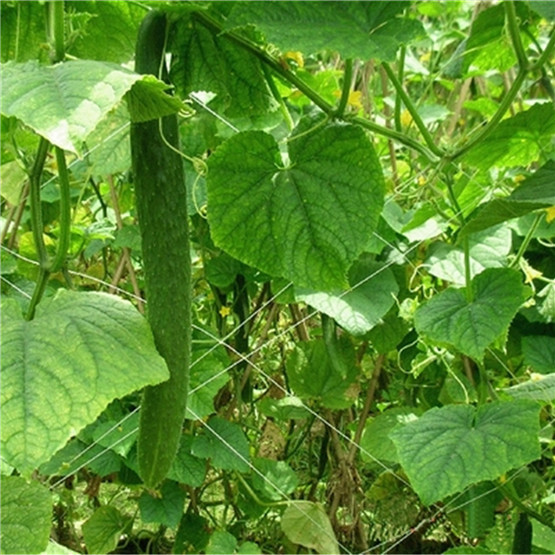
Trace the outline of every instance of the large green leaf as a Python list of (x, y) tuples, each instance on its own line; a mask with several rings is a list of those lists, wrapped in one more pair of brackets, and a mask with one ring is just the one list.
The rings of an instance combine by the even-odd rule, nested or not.
[(111, 400), (128, 394), (135, 390), (164, 381), (169, 375), (165, 363), (156, 351), (148, 324), (131, 304), (117, 297), (102, 293), (82, 293), (60, 290), (54, 298), (43, 301), (37, 309), (35, 319), (31, 321), (24, 320), (15, 301), (10, 300), (2, 303), (2, 393), (2, 457), (21, 471), (29, 472), (47, 460), (84, 426), (94, 421)]
[(450, 288), (436, 295), (420, 307), (415, 314), (415, 324), (417, 332), (434, 342), (454, 347), (462, 353), (481, 361), (487, 348), (495, 341), (505, 334), (515, 314), (526, 298), (527, 290), (523, 285), (519, 273), (511, 269), (494, 268), (485, 270), (472, 280), (472, 301), (466, 298), (465, 289)]
[(555, 399), (555, 373), (551, 373), (547, 375), (536, 374), (529, 380), (503, 390), (515, 399), (528, 399), (545, 402), (553, 402)]
[(325, 291), (347, 286), (346, 271), (363, 250), (377, 224), (383, 201), (384, 183), (380, 165), (371, 143), (361, 129), (352, 125), (318, 122), (307, 118), (301, 121), (289, 143), (289, 161), (284, 164), (278, 145), (272, 136), (260, 131), (239, 133), (221, 145), (209, 159), (208, 190), (208, 217), (214, 242), (234, 257), (269, 274), (288, 278), (297, 285)]
[(87, 549), (89, 553), (101, 554), (110, 553), (115, 550), (124, 531), (130, 526), (132, 519), (128, 517), (124, 517), (119, 510), (112, 506), (106, 505), (98, 508), (88, 520), (84, 522), (82, 527), (83, 535)]
[[(0, 552), (6, 554), (30, 554), (43, 552), (47, 546), (51, 527), (52, 509), (52, 500), (50, 492), (41, 484), (35, 481), (28, 482), (22, 477), (1, 475), (1, 501), (0, 505), (1, 525), (1, 537)], [(3, 422), (3, 428), (7, 425)]]
[(379, 323), (394, 303), (396, 295), (399, 289), (393, 273), (388, 267), (381, 264), (369, 261), (359, 261), (349, 272), (349, 289), (330, 293), (313, 291), (301, 288), (295, 288), (296, 299), (303, 301), (331, 317), (348, 332), (354, 335), (363, 335)]
[(487, 136), (467, 152), (465, 159), (468, 163), (484, 170), (494, 167), (506, 167), (525, 166), (537, 160), (543, 151), (547, 149), (555, 132), (555, 111), (552, 103), (535, 104), (529, 109), (503, 121)]
[(522, 216), (532, 211), (550, 207), (555, 205), (555, 189), (553, 185), (555, 181), (555, 161), (551, 160), (524, 181), (521, 186), (516, 189), (506, 197), (492, 200), (479, 207), (477, 211), (459, 233), (459, 237), (485, 229), (505, 221)]
[(282, 529), (288, 539), (292, 542), (314, 550), (318, 553), (325, 554), (334, 554), (339, 553), (339, 547), (329, 519), (324, 509), (320, 504), (302, 500), (300, 501), (294, 501), (289, 504), (282, 517), (281, 522)]
[(191, 452), (194, 456), (205, 459), (211, 459), (213, 465), (217, 468), (229, 470), (237, 470), (241, 472), (246, 472), (249, 468), (248, 464), (249, 458), (249, 443), (240, 427), (236, 424), (223, 419), (219, 417), (212, 417), (208, 422), (202, 434), (198, 435), (193, 441)]
[(213, 33), (196, 20), (183, 19), (178, 23), (173, 37), (171, 79), (183, 96), (196, 91), (210, 91), (218, 95), (218, 109), (224, 112), (227, 117), (240, 118), (263, 115), (276, 109), (277, 104), (270, 90), (260, 60), (249, 54), (227, 38), (225, 34), (218, 35)]
[(265, 458), (256, 458), (254, 461), (254, 467), (261, 473), (253, 472), (252, 477), (252, 487), (265, 499), (272, 501), (276, 501), (283, 500), (283, 497), (292, 493), (298, 484), (298, 477), (290, 466), (284, 461), (278, 461)]
[(117, 105), (126, 93), (136, 86), (129, 97), (134, 121), (139, 121), (178, 112), (182, 107), (181, 101), (164, 93), (168, 86), (151, 76), (141, 76), (114, 64), (87, 60), (75, 60), (51, 66), (43, 66), (34, 61), (18, 64), (9, 62), (2, 65), (2, 114), (9, 116), (14, 116), (58, 147), (76, 153), (82, 153), (82, 143), (109, 111)]
[(486, 480), (491, 480), (514, 468), (524, 465), (538, 458), (541, 454), (539, 439), (539, 406), (536, 402), (525, 400), (507, 402), (496, 402), (476, 408), (468, 405), (451, 405), (430, 410), (417, 420), (399, 427), (389, 434), (396, 447), (402, 467), (406, 472), (414, 489), (426, 506), (451, 494), (464, 490), (467, 486)]
[(156, 523), (165, 525), (172, 528), (176, 528), (180, 522), (184, 507), (186, 494), (179, 484), (171, 480), (166, 480), (161, 487), (159, 493), (153, 494), (145, 490), (139, 499), (139, 505), (142, 521), (146, 523)]
[(277, 45), (282, 51), (299, 50), (308, 53), (313, 53), (323, 50), (335, 50), (347, 58), (360, 58), (366, 60), (375, 58), (385, 61), (394, 61), (397, 48), (424, 33), (421, 24), (415, 20), (398, 17), (410, 3), (381, 1), (363, 2), (271, 2), (254, 1), (237, 3), (231, 13), (227, 23), (228, 28), (249, 24), (254, 24), (263, 32), (268, 42)]
[(522, 338), (522, 350), (524, 358), (524, 362), (531, 367), (536, 372), (544, 374), (555, 373), (555, 336), (526, 336)]

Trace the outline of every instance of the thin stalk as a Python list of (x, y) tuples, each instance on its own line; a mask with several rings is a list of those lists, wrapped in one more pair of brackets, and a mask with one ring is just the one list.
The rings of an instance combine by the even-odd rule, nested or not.
[(522, 70), (527, 70), (529, 63), (521, 39), (520, 33), (514, 2), (513, 0), (504, 3), (505, 13), (507, 20), (509, 32), (513, 48), (517, 57), (519, 68)]
[(491, 119), (474, 138), (469, 141), (462, 147), (448, 157), (452, 161), (462, 156), (477, 144), (483, 141), (497, 126), (509, 108), (518, 93), (527, 73), (525, 70), (520, 70), (515, 79), (511, 87), (504, 97), (496, 112)]
[(34, 288), (32, 297), (27, 311), (26, 318), (28, 320), (32, 320), (34, 317), (36, 308), (40, 301), (43, 295), (50, 276), (50, 272), (45, 268), (41, 267), (39, 271), (39, 275)]
[(348, 103), (351, 87), (351, 83), (353, 71), (353, 60), (350, 58), (345, 60), (345, 66), (344, 70), (342, 91), (338, 107), (335, 114), (339, 118), (343, 117), (346, 108)]
[(71, 209), (70, 190), (69, 177), (64, 152), (61, 148), (56, 147), (55, 151), (58, 169), (58, 175), (60, 195), (60, 214), (59, 223), (60, 231), (56, 255), (50, 267), (50, 272), (55, 273), (62, 267), (65, 261), (69, 246), (70, 240)]
[(392, 83), (398, 95), (402, 100), (425, 141), (429, 149), (435, 154), (441, 158), (444, 154), (443, 150), (436, 146), (435, 141), (422, 120), (414, 104), (404, 89), (400, 80), (398, 80), (397, 76), (390, 66), (384, 61), (382, 65), (389, 79)]
[(469, 304), (473, 301), (472, 279), (471, 270), (470, 249), (468, 235), (464, 237), (463, 243), (464, 255), (465, 277), (465, 289), (466, 299)]
[(543, 212), (539, 212), (536, 216), (535, 220), (530, 227), (517, 253), (515, 258), (510, 265), (510, 268), (518, 268), (520, 260), (524, 254), (530, 243), (536, 230), (540, 223), (543, 217)]
[[(401, 99), (400, 95), (396, 95), (395, 100), (394, 113), (394, 117), (395, 127), (396, 131), (400, 132), (402, 131), (401, 114), (401, 110), (402, 106)], [(398, 66), (398, 71), (397, 78), (400, 83), (402, 83), (404, 79), (404, 68), (406, 52), (406, 47), (403, 45), (400, 50)]]
[(49, 12), (49, 29), (50, 39), (54, 47), (53, 63), (61, 62), (65, 56), (64, 31), (64, 0), (56, 0), (54, 1), (50, 1), (48, 6)]
[(555, 27), (551, 32), (549, 40), (543, 52), (538, 59), (530, 68), (531, 72), (535, 70), (542, 67), (551, 57), (555, 48)]
[(266, 81), (269, 87), (272, 94), (280, 106), (280, 110), (283, 116), (289, 131), (292, 131), (294, 127), (294, 122), (288, 109), (284, 101), (279, 92), (271, 74), (268, 69), (267, 65), (262, 65), (262, 67)]

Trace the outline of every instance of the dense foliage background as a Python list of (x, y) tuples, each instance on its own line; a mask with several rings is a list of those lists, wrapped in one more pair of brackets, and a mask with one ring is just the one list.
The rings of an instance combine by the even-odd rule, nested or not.
[[(555, 192), (553, 67), (555, 2), (114, 2), (72, 1), (43, 3), (2, 1), (1, 289), (2, 293), (2, 553), (550, 553), (555, 552), (553, 430), (555, 387)], [(145, 488), (138, 474), (136, 444), (142, 388), (168, 379), (144, 314), (148, 310), (129, 145), (130, 122), (148, 121), (179, 112), (181, 149), (187, 179), (193, 280), (193, 340), (187, 415), (179, 449), (167, 479), (155, 490)], [(151, 8), (168, 12), (165, 42), (170, 75), (146, 76), (132, 72), (135, 41), (141, 20)]]

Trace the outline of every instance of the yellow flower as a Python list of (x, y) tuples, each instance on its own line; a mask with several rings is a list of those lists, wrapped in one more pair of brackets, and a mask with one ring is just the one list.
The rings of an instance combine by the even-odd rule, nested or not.
[(555, 221), (555, 206), (553, 206), (546, 209), (546, 217), (547, 223), (551, 223), (554, 219)]
[(222, 306), (219, 311), (219, 314), (224, 318), (230, 315), (231, 313), (231, 309), (227, 306)]
[(406, 110), (403, 110), (400, 117), (401, 121), (401, 123), (404, 127), (408, 127), (413, 120), (412, 116), (409, 111), (405, 109)]
[(297, 51), (288, 51), (283, 54), (283, 58), (287, 60), (291, 60), (295, 62), (299, 68), (303, 68), (304, 66), (304, 60), (303, 55), (301, 52)]
[[(347, 103), (347, 105), (356, 109), (362, 109), (363, 107), (361, 100), (362, 96), (362, 92), (357, 90), (352, 90), (354, 91), (350, 91)], [(340, 98), (343, 92), (339, 90), (334, 90), (333, 94), (336, 98)]]

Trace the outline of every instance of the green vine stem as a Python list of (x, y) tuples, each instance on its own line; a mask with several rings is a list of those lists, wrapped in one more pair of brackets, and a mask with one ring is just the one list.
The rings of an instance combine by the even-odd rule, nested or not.
[(346, 108), (348, 103), (351, 87), (352, 76), (353, 70), (353, 60), (349, 58), (345, 60), (345, 65), (343, 79), (343, 83), (341, 95), (339, 103), (335, 116), (340, 118), (343, 117)]
[(50, 39), (53, 44), (54, 50), (52, 61), (55, 63), (62, 62), (65, 56), (64, 31), (64, 0), (54, 0), (49, 2), (48, 6), (49, 22), (49, 31)]
[(502, 119), (514, 100), (519, 91), (526, 76), (530, 71), (535, 70), (542, 66), (550, 56), (555, 46), (555, 32), (552, 31), (549, 42), (536, 63), (530, 66), (523, 49), (521, 41), (513, 2), (505, 2), (505, 7), (510, 36), (519, 64), (519, 71), (512, 85), (503, 98), (499, 107), (488, 123), (469, 141), (462, 147), (448, 157), (450, 160), (454, 160), (462, 156), (475, 145), (483, 141), (497, 126)]
[[(400, 95), (396, 95), (395, 100), (394, 113), (394, 117), (395, 127), (396, 131), (401, 132), (402, 130), (401, 114), (401, 110), (402, 104)], [(406, 46), (403, 45), (400, 50), (398, 66), (398, 73), (397, 78), (400, 83), (402, 83), (404, 79), (404, 74), (406, 51)]]
[(444, 154), (443, 150), (436, 146), (434, 139), (426, 127), (417, 110), (416, 107), (404, 89), (396, 74), (386, 62), (383, 62), (382, 65), (389, 79), (393, 85), (399, 97), (400, 97), (420, 132), (429, 149), (437, 156), (442, 157)]
[(69, 246), (70, 240), (71, 210), (70, 188), (68, 171), (64, 151), (60, 147), (55, 147), (55, 151), (58, 169), (58, 176), (60, 196), (60, 210), (59, 225), (60, 231), (57, 250), (55, 257), (49, 268), (50, 272), (54, 273), (61, 269), (65, 261)]

